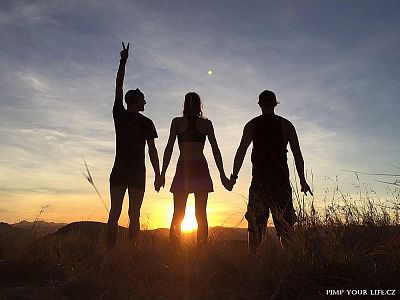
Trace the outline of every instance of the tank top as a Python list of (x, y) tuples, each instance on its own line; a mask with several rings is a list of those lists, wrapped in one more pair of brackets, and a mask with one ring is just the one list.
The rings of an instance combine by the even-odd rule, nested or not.
[(273, 114), (269, 115), (265, 114), (252, 119), (253, 131), (253, 146), (251, 158), (252, 162), (252, 172), (253, 180), (265, 183), (290, 186), (289, 175), (289, 171), (287, 163), (287, 150), (284, 142), (282, 130), (282, 117)]
[(206, 138), (206, 134), (199, 132), (196, 127), (196, 121), (200, 118), (196, 116), (187, 116), (186, 118), (188, 121), (188, 125), (186, 129), (180, 133), (177, 134), (178, 139), (178, 143), (187, 142), (196, 142), (203, 143), (204, 145)]

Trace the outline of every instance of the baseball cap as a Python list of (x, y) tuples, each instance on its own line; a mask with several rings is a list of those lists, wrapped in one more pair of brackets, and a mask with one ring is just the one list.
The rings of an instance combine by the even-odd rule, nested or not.
[(277, 101), (275, 93), (269, 90), (265, 90), (259, 94), (259, 99), (258, 104), (265, 103), (269, 103), (278, 104), (279, 102)]

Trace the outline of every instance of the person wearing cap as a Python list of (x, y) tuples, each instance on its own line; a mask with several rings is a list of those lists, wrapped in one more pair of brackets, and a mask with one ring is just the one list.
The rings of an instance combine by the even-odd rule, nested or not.
[(125, 93), (126, 110), (123, 104), (123, 84), (125, 72), (125, 66), (128, 58), (129, 42), (126, 47), (122, 42), (123, 49), (120, 54), (120, 61), (116, 81), (115, 99), (113, 107), (113, 115), (116, 137), (116, 153), (113, 167), (110, 176), (110, 187), (111, 207), (107, 227), (107, 241), (109, 249), (114, 247), (117, 239), (118, 227), (118, 221), (121, 213), (124, 196), (127, 188), (129, 196), (129, 206), (128, 213), (130, 221), (129, 226), (129, 238), (135, 238), (139, 235), (140, 227), (139, 219), (140, 215), (140, 210), (144, 196), (146, 175), (145, 166), (145, 146), (147, 142), (150, 159), (155, 175), (155, 187), (158, 186), (158, 182), (160, 178), (159, 162), (158, 155), (154, 140), (157, 136), (157, 132), (152, 120), (139, 113), (143, 111), (146, 103), (143, 93), (139, 89), (129, 90)]
[(278, 103), (275, 94), (267, 89), (260, 94), (258, 103), (263, 114), (254, 118), (245, 125), (242, 137), (234, 159), (233, 171), (231, 175), (228, 190), (232, 190), (237, 178), (249, 145), (253, 143), (251, 158), (252, 164), (252, 179), (249, 191), (249, 196), (247, 210), (245, 217), (248, 222), (248, 239), (249, 251), (254, 254), (262, 243), (262, 238), (265, 233), (270, 211), (272, 215), (277, 234), (280, 238), (282, 248), (286, 248), (291, 236), (296, 217), (292, 199), (292, 192), (289, 177), (289, 170), (287, 162), (287, 144), (289, 143), (294, 159), (301, 186), (301, 191), (306, 194), (312, 191), (306, 181), (304, 173), (304, 162), (295, 128), (289, 120), (275, 114), (274, 110)]

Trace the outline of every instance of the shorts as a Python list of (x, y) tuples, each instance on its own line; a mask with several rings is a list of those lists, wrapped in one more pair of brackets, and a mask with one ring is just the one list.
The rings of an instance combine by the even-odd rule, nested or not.
[(185, 192), (189, 193), (196, 192), (213, 192), (213, 184), (211, 178), (206, 160), (179, 160), (176, 168), (176, 172), (172, 183), (170, 191), (173, 193), (178, 192)]
[(282, 235), (287, 236), (292, 229), (297, 220), (292, 200), (292, 191), (290, 186), (272, 185), (272, 184), (256, 182), (253, 179), (249, 191), (249, 200), (247, 210), (245, 217), (248, 222), (248, 230), (258, 232), (265, 233), (270, 211), (271, 211), (275, 228), (278, 236)]
[(110, 188), (117, 187), (121, 187), (134, 188), (142, 190), (145, 190), (146, 175), (145, 168), (131, 168), (129, 169), (117, 168), (113, 167), (109, 180), (110, 182)]

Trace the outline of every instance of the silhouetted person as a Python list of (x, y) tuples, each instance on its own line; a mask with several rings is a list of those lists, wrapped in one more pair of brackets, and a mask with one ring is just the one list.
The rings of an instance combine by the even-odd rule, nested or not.
[(253, 143), (251, 158), (252, 164), (252, 180), (250, 188), (247, 211), (245, 216), (248, 223), (249, 240), (248, 240), (250, 253), (255, 253), (262, 241), (262, 237), (265, 233), (270, 210), (272, 215), (277, 234), (280, 238), (283, 249), (290, 239), (296, 217), (292, 199), (292, 192), (289, 177), (289, 171), (287, 163), (287, 144), (289, 144), (293, 154), (301, 186), (301, 191), (305, 193), (311, 192), (304, 175), (304, 163), (295, 128), (291, 122), (284, 118), (275, 114), (274, 109), (278, 103), (273, 92), (266, 90), (259, 95), (259, 105), (263, 114), (251, 120), (245, 125), (242, 138), (234, 159), (233, 173), (230, 180), (232, 185), (227, 189), (231, 189), (235, 183), (249, 144)]
[(125, 70), (125, 65), (128, 58), (129, 42), (126, 49), (122, 42), (123, 48), (119, 66), (116, 81), (115, 99), (113, 109), (113, 117), (115, 126), (116, 138), (116, 154), (113, 168), (110, 177), (110, 185), (111, 207), (108, 221), (107, 236), (109, 247), (113, 247), (116, 243), (118, 228), (118, 221), (121, 213), (124, 196), (127, 188), (129, 196), (129, 208), (128, 213), (130, 221), (129, 228), (129, 237), (134, 238), (138, 236), (140, 229), (139, 217), (145, 189), (145, 146), (147, 141), (149, 155), (155, 174), (155, 186), (159, 179), (159, 162), (154, 140), (157, 136), (156, 130), (152, 121), (140, 113), (144, 108), (146, 102), (144, 98), (144, 94), (138, 89), (134, 90), (129, 90), (125, 95), (125, 101), (127, 105), (127, 110), (123, 105), (123, 85)]
[(170, 190), (173, 194), (174, 204), (174, 211), (170, 231), (170, 238), (172, 246), (179, 246), (181, 237), (181, 224), (184, 218), (187, 199), (189, 193), (194, 193), (195, 199), (195, 213), (198, 225), (197, 238), (197, 243), (198, 247), (204, 246), (208, 238), (208, 225), (206, 211), (208, 193), (213, 191), (213, 184), (210, 176), (207, 162), (203, 152), (205, 142), (207, 137), (210, 143), (215, 161), (220, 174), (221, 181), (225, 185), (230, 183), (224, 172), (222, 157), (214, 133), (214, 129), (211, 121), (203, 117), (202, 107), (202, 103), (198, 94), (190, 91), (185, 97), (183, 116), (174, 118), (171, 123), (169, 139), (164, 152), (162, 172), (161, 173), (162, 180), (161, 181), (163, 186), (165, 182), (165, 176), (172, 154), (175, 141), (177, 136), (180, 152), (175, 175)]

